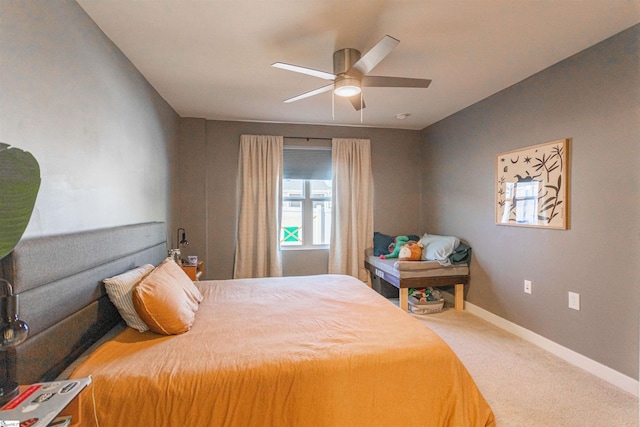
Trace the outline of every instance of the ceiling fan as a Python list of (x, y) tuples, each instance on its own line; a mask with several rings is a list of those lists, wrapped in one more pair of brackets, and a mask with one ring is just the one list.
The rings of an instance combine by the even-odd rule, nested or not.
[(348, 98), (354, 108), (358, 111), (365, 107), (361, 91), (363, 87), (393, 87), (426, 88), (430, 85), (431, 80), (425, 79), (379, 76), (368, 76), (367, 74), (391, 52), (400, 41), (390, 36), (386, 35), (382, 40), (362, 56), (359, 50), (351, 48), (347, 48), (336, 51), (333, 55), (333, 74), (327, 72), (281, 62), (275, 62), (271, 66), (283, 69), (309, 75), (332, 81), (332, 83), (284, 100), (286, 104), (332, 90), (335, 95)]

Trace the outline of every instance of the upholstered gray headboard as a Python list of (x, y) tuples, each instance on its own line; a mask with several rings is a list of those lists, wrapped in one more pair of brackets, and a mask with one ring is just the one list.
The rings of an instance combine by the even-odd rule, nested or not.
[(1, 277), (12, 283), (15, 294), (19, 294), (19, 317), (29, 325), (29, 335), (26, 341), (15, 349), (15, 365), (17, 381), (22, 384), (52, 380), (93, 343), (122, 320), (106, 294), (102, 280), (146, 263), (157, 265), (167, 256), (166, 235), (166, 224), (162, 222), (152, 222), (59, 235), (24, 239), (16, 247), (13, 252), (2, 260)]

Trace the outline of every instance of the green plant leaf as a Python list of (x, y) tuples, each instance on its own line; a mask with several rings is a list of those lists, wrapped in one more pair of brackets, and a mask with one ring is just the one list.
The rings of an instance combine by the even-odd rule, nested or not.
[(40, 169), (38, 163), (32, 154), (0, 142), (0, 260), (11, 252), (22, 236), (29, 222), (40, 186)]

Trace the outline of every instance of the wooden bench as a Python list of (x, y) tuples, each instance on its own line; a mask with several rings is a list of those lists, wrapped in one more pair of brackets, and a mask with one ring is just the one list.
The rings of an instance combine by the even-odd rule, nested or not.
[(454, 308), (459, 311), (464, 309), (464, 285), (468, 284), (470, 279), (468, 264), (442, 266), (435, 261), (398, 261), (394, 259), (382, 259), (369, 254), (365, 259), (365, 268), (370, 271), (372, 283), (378, 279), (385, 281), (399, 289), (400, 303), (400, 308), (407, 312), (408, 308), (408, 288), (419, 288), (449, 286), (454, 286)]

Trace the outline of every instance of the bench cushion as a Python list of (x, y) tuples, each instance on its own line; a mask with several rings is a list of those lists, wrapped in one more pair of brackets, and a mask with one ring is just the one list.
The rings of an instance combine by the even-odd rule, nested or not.
[(462, 264), (447, 266), (443, 266), (437, 261), (399, 261), (396, 259), (383, 259), (369, 254), (366, 259), (372, 266), (386, 273), (401, 278), (399, 279), (429, 277), (452, 276), (460, 276), (469, 274), (469, 268), (467, 264)]

